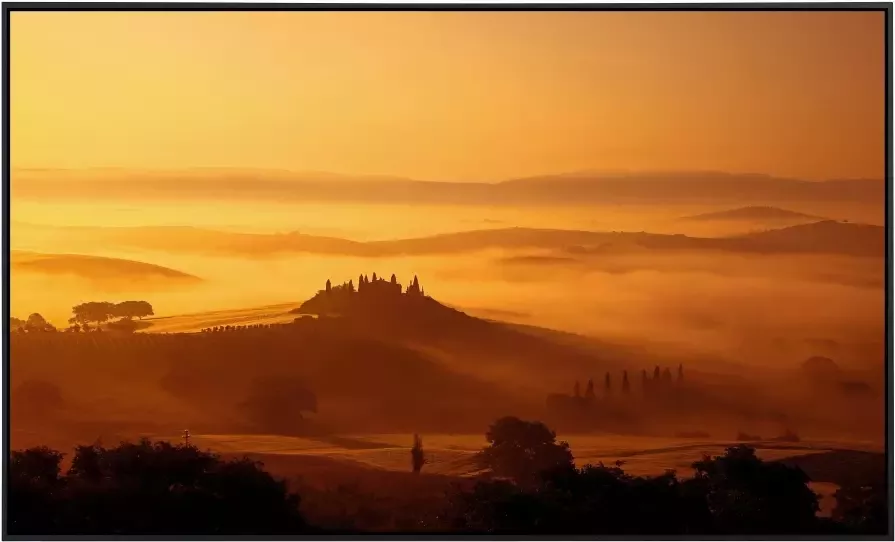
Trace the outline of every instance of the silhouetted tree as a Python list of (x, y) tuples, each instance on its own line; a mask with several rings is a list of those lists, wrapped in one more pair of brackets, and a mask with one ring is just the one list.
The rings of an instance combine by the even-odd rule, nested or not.
[(331, 282), (328, 278), (325, 286), (325, 290), (327, 294), (331, 293), (332, 289)]
[(135, 317), (141, 319), (144, 317), (154, 315), (153, 309), (150, 303), (143, 301), (125, 301), (114, 305), (111, 312), (111, 316), (116, 317), (130, 319)]
[(695, 463), (696, 475), (691, 479), (679, 480), (673, 472), (651, 477), (637, 477), (626, 474), (618, 461), (615, 466), (587, 465), (576, 469), (571, 462), (545, 471), (529, 485), (517, 486), (500, 481), (481, 481), (470, 491), (462, 492), (455, 501), (454, 527), (464, 531), (495, 534), (608, 535), (656, 535), (660, 536), (689, 535), (804, 535), (842, 532), (841, 528), (816, 518), (817, 498), (807, 486), (807, 479), (802, 472), (777, 462), (766, 463), (756, 458), (751, 448), (729, 448), (724, 455)]
[(10, 317), (9, 323), (11, 332), (17, 331), (25, 327), (26, 321), (14, 317)]
[(611, 392), (611, 380), (610, 373), (607, 371), (604, 378), (604, 394), (608, 396)]
[(189, 446), (173, 446), (167, 442), (152, 443), (145, 439), (137, 444), (126, 443), (107, 449), (98, 445), (77, 447), (70, 468), (65, 476), (60, 476), (61, 453), (44, 448), (12, 452), (10, 463), (9, 532), (19, 535), (118, 535), (174, 535), (279, 534), (306, 531), (306, 526), (298, 510), (299, 497), (288, 491), (284, 482), (275, 480), (256, 463), (247, 460), (223, 461), (217, 456)]
[(32, 313), (27, 319), (24, 326), (24, 329), (29, 332), (40, 332), (55, 331), (55, 327), (45, 320), (43, 316), (38, 313)]
[(376, 272), (374, 272), (372, 276), (372, 280), (374, 283), (378, 280)]
[(423, 449), (422, 440), (418, 434), (414, 434), (414, 444), (411, 450), (412, 469), (414, 473), (419, 473), (426, 462), (425, 454)]
[(836, 504), (832, 512), (832, 517), (860, 534), (877, 535), (885, 534), (888, 530), (888, 513), (890, 509), (888, 502), (886, 482), (882, 481), (876, 484), (848, 486), (840, 487), (834, 495)]
[(60, 476), (60, 467), (63, 454), (45, 447), (40, 447), (19, 451), (11, 451), (6, 480), (8, 491), (7, 501), (8, 505), (6, 518), (8, 533), (13, 534), (38, 534), (58, 532), (58, 524), (61, 519), (60, 508), (57, 501), (60, 490), (64, 488), (64, 483)]
[(725, 532), (745, 534), (758, 533), (792, 534), (809, 531), (816, 524), (816, 514), (819, 508), (817, 497), (808, 486), (809, 479), (800, 469), (777, 462), (764, 462), (755, 455), (755, 450), (747, 446), (735, 446), (727, 449), (724, 455), (711, 458), (707, 456), (702, 460), (694, 463), (695, 475), (690, 485), (704, 495), (713, 519), (715, 529)]
[(397, 282), (396, 275), (394, 274), (392, 274), (390, 280), (391, 284), (395, 284), (396, 286)]
[(627, 370), (624, 370), (623, 373), (622, 387), (622, 391), (625, 395), (630, 393), (630, 384), (629, 382)]
[(567, 442), (556, 442), (556, 434), (542, 423), (525, 421), (515, 417), (504, 417), (492, 424), (485, 436), (490, 445), (483, 449), (478, 455), (481, 465), (491, 470), (495, 475), (510, 478), (521, 484), (526, 484), (536, 480), (541, 472), (559, 467), (570, 467), (573, 463), (573, 458)]
[(74, 306), (72, 309), (74, 320), (78, 323), (83, 325), (95, 322), (97, 326), (113, 317), (115, 309), (115, 304), (107, 302), (87, 302)]
[(585, 396), (586, 399), (594, 399), (595, 395), (593, 379), (589, 379), (586, 387)]
[(660, 375), (660, 370), (659, 366), (656, 366), (654, 370), (653, 377), (653, 381), (657, 383), (660, 381), (661, 373)]
[(353, 281), (350, 280), (348, 283), (348, 290), (350, 293), (354, 293), (355, 291), (354, 284), (353, 286)]
[(683, 381), (684, 374), (683, 369), (682, 363), (680, 363), (678, 368), (677, 375), (677, 380), (679, 383)]

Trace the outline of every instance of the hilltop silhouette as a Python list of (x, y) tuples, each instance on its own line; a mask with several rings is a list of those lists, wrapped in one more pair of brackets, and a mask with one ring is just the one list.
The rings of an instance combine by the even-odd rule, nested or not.
[(404, 288), (393, 273), (389, 280), (377, 277), (374, 272), (371, 279), (365, 275), (359, 275), (356, 286), (353, 279), (333, 287), (329, 280), (325, 287), (299, 307), (290, 312), (298, 314), (311, 314), (321, 316), (362, 316), (374, 313), (379, 317), (392, 317), (418, 320), (420, 318), (448, 320), (454, 321), (470, 318), (463, 313), (448, 307), (425, 295), (425, 291), (417, 276)]
[(337, 286), (330, 283), (329, 293), (325, 286), (291, 313), (318, 316), (324, 326), (333, 326), (346, 336), (365, 337), (408, 348), (438, 349), (439, 354), (454, 370), (486, 380), (504, 380), (497, 375), (517, 374), (520, 383), (526, 381), (525, 375), (537, 375), (540, 383), (559, 383), (576, 371), (584, 371), (599, 367), (618, 367), (635, 356), (633, 350), (604, 345), (596, 341), (576, 343), (558, 340), (550, 333), (530, 333), (527, 329), (504, 323), (477, 318), (443, 304), (425, 293), (425, 285), (415, 277), (406, 287), (395, 278), (364, 281), (359, 291), (355, 285), (356, 278)]
[(884, 227), (824, 220), (817, 222), (743, 235), (709, 238), (672, 234), (525, 228), (521, 227), (465, 231), (418, 238), (364, 242), (292, 232), (279, 234), (229, 232), (188, 227), (79, 228), (60, 228), (53, 233), (71, 243), (99, 242), (109, 246), (131, 247), (171, 252), (225, 254), (260, 256), (291, 252), (366, 257), (414, 256), (464, 253), (493, 249), (549, 249), (566, 251), (610, 253), (635, 249), (658, 251), (684, 250), (691, 251), (724, 251), (737, 253), (834, 254), (883, 257)]
[(590, 172), (548, 175), (490, 183), (468, 182), (435, 182), (396, 178), (262, 170), (231, 170), (223, 167), (179, 171), (91, 170), (13, 170), (12, 197), (64, 197), (99, 199), (137, 197), (148, 201), (170, 199), (242, 199), (249, 197), (260, 200), (336, 202), (496, 205), (570, 205), (632, 202), (655, 203), (682, 202), (715, 202), (824, 201), (877, 203), (884, 194), (884, 181), (867, 179), (814, 181), (773, 177), (768, 175), (715, 172), (655, 172), (608, 174)]
[(827, 219), (823, 217), (792, 211), (776, 207), (764, 206), (748, 206), (722, 211), (705, 213), (691, 216), (683, 217), (682, 220), (697, 221), (721, 221), (728, 220), (732, 221), (741, 220), (770, 221), (818, 221)]
[(738, 240), (746, 239), (746, 244), (767, 251), (779, 251), (829, 253), (868, 256), (883, 256), (886, 239), (885, 228), (880, 226), (824, 220), (822, 221), (798, 225), (751, 234), (733, 239)]

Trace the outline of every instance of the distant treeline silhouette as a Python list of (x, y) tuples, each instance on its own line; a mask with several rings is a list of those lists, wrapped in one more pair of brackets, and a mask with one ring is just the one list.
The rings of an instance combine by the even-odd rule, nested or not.
[(99, 325), (114, 318), (119, 318), (118, 328), (124, 331), (133, 331), (135, 326), (126, 324), (134, 318), (141, 318), (154, 315), (152, 305), (145, 301), (125, 301), (120, 303), (102, 302), (88, 302), (76, 305), (72, 309), (73, 317), (68, 320), (70, 331), (90, 330), (90, 324), (94, 323), (98, 331)]
[[(201, 333), (221, 333), (226, 332), (249, 331), (269, 330), (279, 328), (290, 325), (290, 323), (277, 323), (273, 324), (257, 324), (235, 325), (227, 325), (215, 326), (201, 329)], [(304, 319), (295, 319), (294, 323)]]
[[(125, 301), (120, 303), (102, 302), (85, 302), (72, 307), (72, 316), (68, 321), (69, 327), (64, 330), (70, 332), (90, 331), (92, 329), (100, 331), (99, 325), (118, 317), (118, 322), (110, 322), (110, 329), (125, 331), (134, 331), (137, 326), (132, 323), (133, 318), (141, 318), (154, 315), (153, 308), (149, 302), (143, 301)], [(33, 313), (24, 321), (14, 317), (10, 317), (10, 331), (23, 333), (46, 332), (54, 332), (58, 330), (38, 313)], [(96, 325), (91, 329), (91, 323)]]
[(56, 332), (57, 328), (51, 324), (39, 313), (32, 313), (25, 321), (14, 317), (10, 317), (9, 326), (10, 324), (10, 332), (25, 333), (35, 333)]
[[(598, 394), (593, 378), (588, 379), (585, 390), (582, 395), (580, 381), (575, 381), (572, 394), (550, 394), (547, 398), (547, 404), (548, 408), (560, 413), (578, 412), (593, 408), (600, 399), (604, 402), (609, 401), (617, 396), (623, 399), (632, 395), (632, 386), (627, 370), (623, 370), (621, 374), (620, 383), (614, 386), (612, 376), (610, 372), (605, 373), (601, 390)], [(641, 399), (658, 399), (670, 397), (672, 392), (679, 394), (684, 393), (684, 371), (683, 364), (679, 364), (676, 373), (676, 377), (672, 377), (671, 370), (666, 366), (663, 371), (659, 366), (654, 367), (652, 379), (645, 368), (641, 372), (639, 386)]]
[[(659, 476), (633, 476), (623, 471), (623, 463), (576, 466), (570, 447), (544, 424), (506, 416), (493, 423), (485, 435), (489, 444), (476, 457), (487, 473), (467, 482), (458, 479), (441, 503), (424, 510), (387, 507), (379, 511), (360, 506), (363, 495), (337, 490), (312, 493), (342, 511), (339, 516), (313, 528), (299, 511), (300, 498), (251, 460), (227, 461), (191, 446), (144, 440), (107, 449), (99, 445), (77, 447), (68, 472), (61, 474), (62, 453), (43, 447), (11, 452), (9, 471), (9, 533), (19, 535), (198, 535), (263, 534), (284, 535), (319, 532), (363, 532), (371, 521), (384, 521), (411, 531), (448, 532), (474, 534), (715, 536), (880, 535), (888, 531), (886, 481), (839, 489), (833, 518), (818, 518), (818, 498), (808, 486), (809, 478), (800, 468), (761, 460), (749, 446), (729, 447), (724, 454), (693, 462), (694, 477), (681, 479), (672, 471)], [(414, 436), (412, 470), (419, 476), (424, 460), (421, 437)], [(414, 493), (422, 490), (418, 484), (396, 485), (393, 491)]]
[[(673, 389), (673, 385), (682, 385), (684, 378), (683, 364), (679, 364), (676, 378), (673, 378), (670, 369), (666, 366), (663, 372), (658, 365), (654, 368), (652, 379), (644, 368), (641, 372), (640, 385), (641, 392), (645, 395), (652, 391), (659, 391)], [(589, 378), (587, 382), (586, 388), (582, 398), (580, 382), (575, 382), (572, 395), (563, 397), (579, 400), (593, 400), (597, 396), (593, 379)], [(607, 398), (614, 394), (613, 382), (611, 373), (607, 371), (604, 376), (602, 388), (602, 397)], [(621, 376), (621, 382), (618, 389), (622, 395), (630, 394), (632, 390), (627, 370), (623, 370)]]
[[(636, 431), (641, 427), (653, 425), (659, 420), (697, 419), (708, 410), (733, 412), (746, 420), (763, 421), (776, 424), (786, 428), (783, 434), (773, 439), (782, 442), (797, 442), (800, 438), (788, 427), (791, 421), (786, 413), (770, 405), (753, 405), (730, 402), (713, 390), (713, 386), (694, 380), (686, 380), (683, 363), (674, 371), (669, 367), (655, 366), (651, 372), (642, 368), (638, 382), (633, 382), (627, 369), (616, 375), (605, 372), (602, 385), (598, 388), (591, 377), (582, 393), (580, 381), (575, 382), (570, 394), (557, 393), (547, 394), (546, 405), (550, 419), (568, 429), (587, 431), (594, 430), (607, 430)], [(744, 438), (741, 434), (737, 439), (743, 441), (757, 441), (761, 438)]]

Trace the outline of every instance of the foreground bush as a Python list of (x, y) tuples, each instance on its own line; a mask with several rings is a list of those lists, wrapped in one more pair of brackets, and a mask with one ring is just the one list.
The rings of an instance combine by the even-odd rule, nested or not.
[(166, 442), (152, 443), (145, 439), (136, 444), (126, 443), (108, 449), (98, 446), (81, 446), (76, 448), (71, 466), (65, 475), (60, 474), (63, 454), (45, 447), (13, 452), (10, 460), (8, 526), (11, 535), (82, 535), (241, 534), (277, 534), (303, 532), (306, 526), (298, 511), (299, 497), (289, 492), (283, 482), (275, 480), (256, 463), (247, 460), (223, 461), (217, 456), (189, 446), (174, 446)]
[(500, 534), (616, 535), (756, 535), (835, 534), (854, 532), (846, 524), (816, 517), (818, 498), (807, 486), (808, 479), (801, 470), (778, 463), (761, 461), (750, 447), (738, 446), (728, 449), (724, 455), (711, 458), (707, 457), (693, 465), (697, 474), (691, 479), (681, 480), (672, 472), (657, 477), (639, 477), (626, 474), (619, 466), (587, 465), (581, 468), (563, 466), (543, 471), (537, 484), (521, 484), (508, 480), (481, 481), (472, 490), (460, 493), (454, 503), (454, 528), (465, 532)]

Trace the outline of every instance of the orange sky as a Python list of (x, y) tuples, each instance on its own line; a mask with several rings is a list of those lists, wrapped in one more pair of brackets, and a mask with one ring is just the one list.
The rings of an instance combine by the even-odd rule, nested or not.
[(484, 180), (586, 169), (638, 170), (691, 169), (759, 172), (807, 178), (882, 177), (884, 162), (884, 17), (882, 13), (459, 13), (345, 13), (40, 13), (14, 12), (11, 17), (11, 154), (13, 167), (104, 167), (173, 168), (200, 166), (253, 167), (401, 175), (434, 180)]

